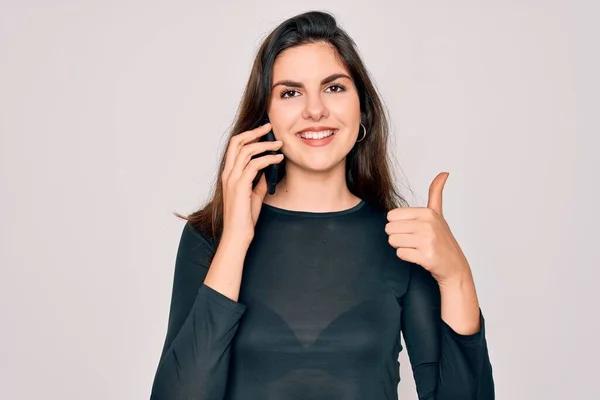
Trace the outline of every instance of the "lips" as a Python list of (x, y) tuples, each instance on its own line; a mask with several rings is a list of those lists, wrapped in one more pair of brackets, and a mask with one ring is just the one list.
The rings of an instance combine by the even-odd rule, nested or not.
[(337, 130), (336, 128), (329, 126), (316, 126), (312, 127), (307, 127), (307, 128), (300, 131), (297, 133), (300, 134), (306, 132), (311, 132), (328, 131), (333, 130), (333, 131)]
[(336, 128), (329, 126), (314, 126), (312, 127), (308, 127), (298, 132), (296, 135), (301, 137), (304, 139), (310, 139), (315, 140), (325, 138), (335, 133), (337, 130)]
[(331, 130), (311, 131), (305, 131), (298, 134), (302, 139), (313, 140), (318, 140), (326, 138), (332, 136), (337, 131), (332, 129)]
[(335, 130), (332, 131), (307, 132), (304, 132), (297, 135), (301, 142), (311, 147), (320, 147), (328, 145), (335, 137)]

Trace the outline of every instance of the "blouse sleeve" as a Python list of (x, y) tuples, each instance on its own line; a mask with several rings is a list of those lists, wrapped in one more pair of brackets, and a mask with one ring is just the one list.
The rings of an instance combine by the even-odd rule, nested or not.
[(176, 258), (168, 324), (166, 336), (152, 386), (151, 400), (180, 400), (185, 399), (222, 400), (226, 390), (230, 356), (230, 348), (240, 320), (246, 309), (245, 305), (234, 301), (204, 284), (211, 258), (215, 250), (211, 242), (191, 226), (188, 221), (183, 229)]
[(495, 396), (494, 383), (485, 334), (485, 322), (480, 308), (481, 329), (477, 332), (469, 335), (457, 334), (441, 317), (441, 296), (437, 282), (427, 270), (416, 264), (410, 264), (410, 278), (407, 290), (401, 299), (402, 311), (401, 319), (402, 331), (413, 372), (419, 399), (438, 400), (454, 399), (469, 400), (493, 400)]

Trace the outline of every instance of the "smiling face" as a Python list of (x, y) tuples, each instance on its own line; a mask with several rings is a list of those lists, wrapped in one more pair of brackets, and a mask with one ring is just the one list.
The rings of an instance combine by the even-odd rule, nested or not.
[(280, 54), (273, 67), (273, 85), (269, 108), (269, 117), (275, 136), (283, 142), (282, 152), (286, 155), (286, 171), (296, 167), (312, 171), (327, 171), (340, 165), (355, 144), (360, 127), (360, 104), (357, 91), (348, 71), (338, 58), (336, 51), (327, 43), (313, 43), (290, 48)]

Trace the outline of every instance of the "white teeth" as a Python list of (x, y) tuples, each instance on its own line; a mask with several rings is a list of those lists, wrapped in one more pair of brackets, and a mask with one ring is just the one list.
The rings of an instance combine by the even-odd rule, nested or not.
[(333, 135), (334, 131), (332, 130), (326, 130), (328, 131), (312, 132), (304, 132), (300, 133), (300, 137), (304, 139), (322, 139), (330, 136)]

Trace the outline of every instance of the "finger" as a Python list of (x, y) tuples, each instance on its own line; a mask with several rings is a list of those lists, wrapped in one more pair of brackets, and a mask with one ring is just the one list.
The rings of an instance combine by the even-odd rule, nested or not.
[(411, 220), (426, 219), (430, 216), (431, 210), (426, 207), (401, 207), (391, 210), (387, 214), (387, 220), (391, 222), (394, 221), (407, 220)]
[(392, 234), (388, 236), (388, 241), (391, 246), (395, 248), (408, 248), (419, 249), (421, 246), (421, 240), (418, 235), (413, 234), (409, 233), (400, 233), (398, 234)]
[(402, 220), (389, 222), (385, 225), (385, 231), (388, 235), (395, 234), (414, 234), (418, 232), (421, 224), (418, 220)]
[(257, 155), (269, 150), (276, 150), (280, 149), (282, 145), (282, 141), (276, 141), (274, 142), (257, 142), (248, 144), (243, 147), (238, 154), (231, 172), (230, 175), (230, 179), (239, 180), (243, 173), (246, 167), (252, 159), (253, 156)]
[(271, 127), (270, 122), (254, 129), (243, 132), (230, 138), (230, 140), (227, 151), (225, 164), (223, 172), (223, 176), (227, 179), (230, 175), (240, 150), (247, 144), (256, 141), (263, 135), (269, 132)]
[(422, 264), (420, 253), (421, 253), (419, 250), (411, 248), (410, 248), (401, 247), (396, 249), (396, 255), (401, 259), (405, 261), (420, 265)]
[(247, 144), (257, 140), (262, 136), (268, 133), (271, 129), (271, 124), (267, 123), (256, 128), (233, 136), (230, 138), (226, 154), (225, 163), (223, 174), (225, 178), (229, 177), (233, 168), (235, 161), (240, 150)]
[[(251, 185), (259, 170), (263, 169), (269, 165), (279, 163), (284, 159), (283, 154), (279, 154), (275, 155), (267, 155), (256, 158), (251, 160), (246, 167), (243, 172), (239, 180), (240, 183), (247, 183)], [(265, 178), (263, 173), (263, 177), (261, 179)]]
[(432, 182), (429, 189), (429, 193), (427, 207), (437, 212), (441, 216), (443, 215), (443, 211), (442, 202), (443, 199), (442, 194), (445, 183), (450, 173), (444, 172), (440, 172)]

